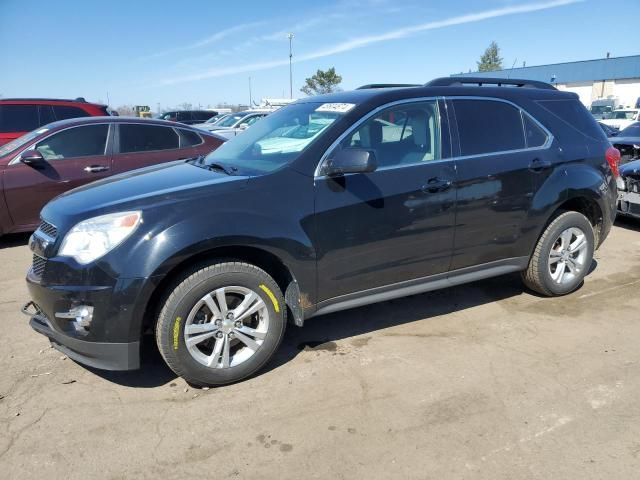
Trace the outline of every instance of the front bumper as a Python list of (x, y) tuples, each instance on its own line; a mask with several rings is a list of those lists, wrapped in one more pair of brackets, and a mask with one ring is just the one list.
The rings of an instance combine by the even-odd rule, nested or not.
[[(30, 325), (35, 331), (48, 337), (52, 346), (74, 360), (88, 366), (106, 370), (131, 370), (138, 369), (140, 364), (140, 357), (139, 353), (140, 341), (125, 343), (91, 342), (78, 339), (56, 330), (48, 319), (35, 303), (30, 302), (23, 307), (22, 311), (31, 318)], [(32, 313), (28, 311), (29, 307), (36, 308)]]
[[(27, 286), (32, 300), (22, 311), (31, 318), (30, 324), (33, 329), (49, 338), (53, 346), (78, 362), (94, 367), (109, 370), (130, 370), (140, 368), (140, 343), (142, 332), (143, 319), (148, 301), (155, 285), (154, 278), (135, 278), (127, 279), (117, 278), (115, 272), (107, 273), (108, 269), (101, 265), (83, 266), (68, 258), (56, 257), (41, 260), (46, 264), (43, 268), (34, 256), (34, 265), (27, 274)], [(78, 323), (70, 313), (86, 306), (92, 311), (91, 319)]]
[(624, 191), (619, 191), (617, 209), (619, 214), (625, 216), (637, 218), (640, 218), (640, 193)]

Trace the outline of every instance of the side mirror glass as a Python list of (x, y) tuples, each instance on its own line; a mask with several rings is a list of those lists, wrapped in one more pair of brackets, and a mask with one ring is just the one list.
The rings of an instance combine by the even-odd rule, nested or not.
[(249, 126), (249, 124), (247, 123), (242, 123), (237, 127), (241, 130), (246, 130)]
[(20, 157), (20, 162), (29, 165), (34, 165), (41, 164), (45, 162), (45, 160), (41, 153), (37, 150), (33, 149), (32, 150), (28, 150), (22, 153)]
[(339, 151), (335, 156), (326, 162), (324, 170), (325, 175), (330, 176), (338, 176), (350, 173), (370, 173), (376, 170), (377, 164), (375, 154), (371, 151), (355, 148), (347, 148)]

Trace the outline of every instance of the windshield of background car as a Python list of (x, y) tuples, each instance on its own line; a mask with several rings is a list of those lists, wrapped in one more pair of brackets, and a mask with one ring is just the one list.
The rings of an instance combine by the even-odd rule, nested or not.
[(205, 164), (217, 163), (233, 169), (263, 173), (275, 170), (294, 160), (333, 123), (349, 111), (355, 105), (340, 103), (320, 103), (312, 102), (286, 106), (256, 122), (252, 127), (215, 150), (206, 157)]
[(226, 118), (217, 123), (218, 126), (227, 127), (232, 127), (236, 122), (240, 120), (246, 116), (246, 114), (231, 114)]
[(633, 119), (635, 116), (637, 112), (635, 111), (619, 111), (615, 112), (614, 117), (616, 119)]
[(640, 137), (640, 123), (635, 123), (631, 125), (620, 131), (621, 132), (617, 135), (620, 137)]
[(13, 152), (19, 149), (43, 133), (47, 132), (49, 130), (46, 128), (40, 128), (35, 130), (13, 140), (1, 146), (0, 147), (0, 157)]

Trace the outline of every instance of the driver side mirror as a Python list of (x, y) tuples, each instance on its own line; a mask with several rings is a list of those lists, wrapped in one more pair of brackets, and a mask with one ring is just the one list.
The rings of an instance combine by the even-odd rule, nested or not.
[(237, 127), (241, 130), (246, 130), (249, 126), (249, 124), (247, 123), (242, 123)]
[(347, 148), (341, 150), (331, 159), (326, 162), (324, 170), (325, 175), (332, 177), (338, 176), (350, 173), (370, 173), (376, 170), (377, 164), (374, 152), (367, 150), (355, 148)]
[(46, 162), (42, 154), (38, 150), (32, 149), (34, 150), (28, 150), (22, 153), (19, 160), (23, 163), (27, 165), (40, 165)]

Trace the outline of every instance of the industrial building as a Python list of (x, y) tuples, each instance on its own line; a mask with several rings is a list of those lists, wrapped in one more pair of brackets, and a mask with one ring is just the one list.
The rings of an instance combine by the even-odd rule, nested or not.
[(586, 106), (590, 106), (593, 101), (606, 98), (617, 99), (617, 105), (621, 107), (635, 107), (640, 97), (640, 55), (621, 57), (610, 57), (599, 59), (535, 66), (514, 68), (488, 72), (476, 72), (465, 74), (457, 74), (453, 76), (469, 75), (483, 77), (513, 78), (543, 81), (551, 83), (559, 89), (575, 92)]

